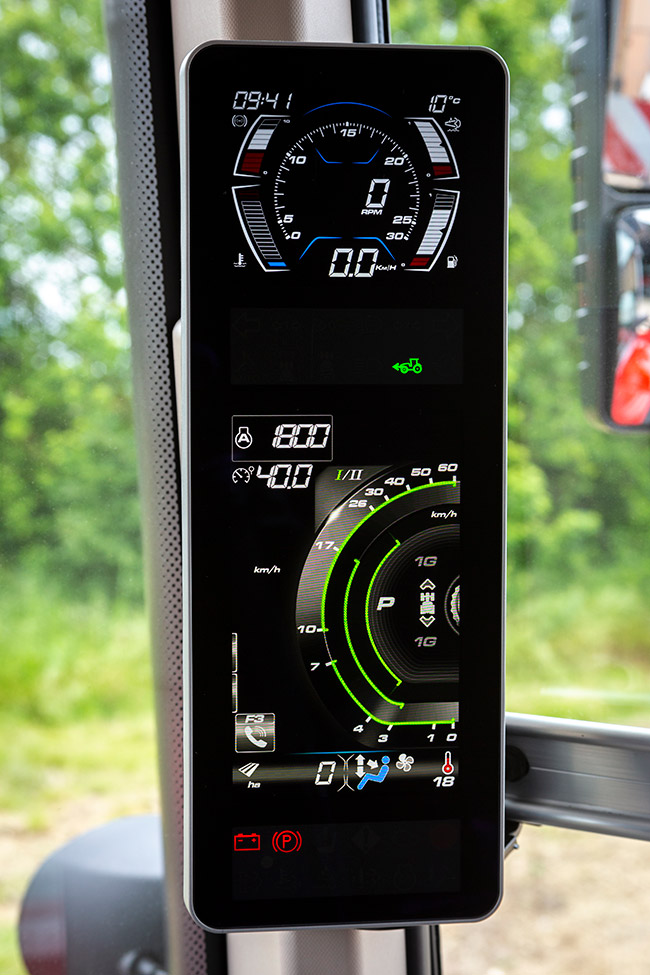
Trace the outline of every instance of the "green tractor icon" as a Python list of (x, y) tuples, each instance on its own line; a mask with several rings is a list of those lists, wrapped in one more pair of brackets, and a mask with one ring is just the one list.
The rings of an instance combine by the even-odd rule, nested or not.
[(410, 372), (417, 374), (421, 373), (422, 369), (422, 366), (418, 358), (410, 358), (408, 362), (396, 363), (391, 367), (399, 371), (403, 374)]

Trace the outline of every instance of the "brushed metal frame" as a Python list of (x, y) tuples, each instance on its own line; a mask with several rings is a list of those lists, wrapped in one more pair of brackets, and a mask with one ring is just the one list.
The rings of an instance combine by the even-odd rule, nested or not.
[(520, 823), (543, 824), (650, 841), (650, 731), (639, 728), (522, 714), (508, 713), (506, 720), (506, 745), (510, 759), (506, 774), (506, 817)]

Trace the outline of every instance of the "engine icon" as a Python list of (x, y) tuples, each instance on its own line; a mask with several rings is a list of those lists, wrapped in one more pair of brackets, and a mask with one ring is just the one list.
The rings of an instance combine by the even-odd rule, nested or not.
[(252, 445), (253, 439), (247, 426), (241, 426), (235, 436), (235, 445), (240, 449), (247, 449)]

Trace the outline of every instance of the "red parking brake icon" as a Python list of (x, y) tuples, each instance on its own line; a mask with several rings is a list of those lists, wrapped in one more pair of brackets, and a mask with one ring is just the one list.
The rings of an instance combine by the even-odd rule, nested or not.
[(234, 835), (234, 851), (238, 852), (245, 851), (260, 851), (261, 838), (259, 834), (254, 833), (248, 834), (240, 833)]
[(286, 829), (274, 833), (272, 840), (273, 849), (277, 852), (284, 853), (288, 853), (297, 852), (302, 847), (302, 837), (300, 832)]

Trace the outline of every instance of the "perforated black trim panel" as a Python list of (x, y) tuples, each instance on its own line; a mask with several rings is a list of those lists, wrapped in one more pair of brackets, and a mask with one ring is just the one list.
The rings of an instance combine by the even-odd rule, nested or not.
[(180, 509), (176, 425), (170, 335), (180, 309), (178, 157), (174, 76), (169, 11), (162, 5), (140, 0), (109, 0), (106, 11), (113, 70), (114, 106), (117, 128), (126, 279), (133, 348), (133, 361), (146, 560), (156, 687), (165, 845), (169, 948), (169, 968), (177, 975), (203, 975), (207, 970), (205, 934), (189, 917), (182, 900), (182, 653)]

